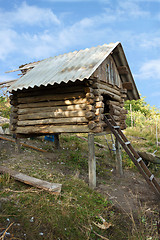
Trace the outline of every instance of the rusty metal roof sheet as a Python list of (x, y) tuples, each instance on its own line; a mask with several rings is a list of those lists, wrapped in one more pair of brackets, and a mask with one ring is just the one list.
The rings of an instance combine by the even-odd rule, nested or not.
[(60, 84), (62, 82), (68, 83), (66, 82), (70, 81), (75, 82), (77, 79), (82, 81), (89, 78), (99, 66), (106, 58), (116, 47), (119, 43), (118, 41), (117, 43), (103, 44), (105, 45), (90, 48), (86, 48), (85, 50), (76, 51), (50, 58), (44, 60), (37, 65), (29, 72), (25, 75), (17, 80), (8, 90), (9, 91), (26, 89), (30, 87), (32, 88), (36, 86), (38, 87), (42, 86), (53, 85), (56, 83)]

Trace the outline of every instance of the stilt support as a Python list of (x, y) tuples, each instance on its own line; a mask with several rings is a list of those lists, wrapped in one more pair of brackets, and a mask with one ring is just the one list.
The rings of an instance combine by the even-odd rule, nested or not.
[(54, 135), (54, 144), (56, 149), (60, 149), (59, 135), (60, 134), (56, 133)]
[(89, 154), (88, 159), (89, 175), (89, 185), (93, 190), (96, 186), (96, 160), (95, 155), (94, 140), (94, 134), (88, 134), (88, 146)]
[(15, 152), (17, 153), (21, 153), (21, 147), (20, 142), (20, 138), (17, 138), (16, 136), (15, 141)]
[(122, 161), (122, 155), (121, 146), (117, 138), (115, 140), (116, 154), (115, 156), (116, 160), (116, 172), (121, 176), (123, 176), (123, 172)]

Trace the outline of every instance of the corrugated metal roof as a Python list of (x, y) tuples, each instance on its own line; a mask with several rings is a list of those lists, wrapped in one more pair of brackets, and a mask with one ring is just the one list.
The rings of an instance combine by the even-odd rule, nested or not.
[(119, 43), (118, 41), (117, 43), (103, 44), (105, 45), (90, 48), (83, 50), (71, 52), (67, 54), (57, 56), (52, 58), (52, 57), (44, 60), (37, 65), (29, 72), (13, 84), (8, 90), (9, 91), (26, 89), (30, 87), (32, 88), (36, 86), (38, 87), (41, 86), (53, 85), (56, 83), (60, 84), (62, 82), (68, 83), (66, 82), (70, 81), (74, 82), (77, 80), (81, 80), (88, 79), (94, 72), (98, 67), (115, 48)]

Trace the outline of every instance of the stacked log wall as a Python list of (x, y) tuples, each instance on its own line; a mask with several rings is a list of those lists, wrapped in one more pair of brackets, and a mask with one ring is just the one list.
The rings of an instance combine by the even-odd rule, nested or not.
[[(113, 85), (109, 84), (103, 79), (101, 79), (93, 77), (92, 81), (91, 79), (90, 82), (91, 86), (94, 90), (99, 96), (100, 97), (104, 99), (100, 102), (96, 103), (97, 109), (98, 114), (99, 112), (99, 120), (105, 131), (106, 131), (107, 127), (107, 126), (103, 120), (106, 113), (107, 114), (111, 114), (116, 122), (121, 128), (121, 129), (125, 129), (126, 128), (126, 124), (125, 123), (127, 111), (123, 108), (124, 106), (124, 102), (127, 97), (127, 92), (126, 90)], [(108, 111), (105, 111), (106, 105), (108, 109)], [(106, 99), (107, 96), (107, 101)]]
[(103, 106), (98, 104), (102, 103), (102, 97), (96, 95), (93, 89), (85, 81), (82, 83), (70, 84), (54, 87), (39, 88), (31, 89), (20, 91), (13, 92), (11, 96), (11, 102), (14, 113), (11, 118), (11, 127), (12, 133), (20, 134), (35, 135), (35, 134), (40, 135), (50, 134), (64, 132), (98, 132), (103, 130), (99, 123), (99, 107)]

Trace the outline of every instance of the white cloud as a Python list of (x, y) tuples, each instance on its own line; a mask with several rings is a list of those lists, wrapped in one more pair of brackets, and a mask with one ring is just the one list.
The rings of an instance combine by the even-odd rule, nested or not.
[(54, 23), (55, 24), (60, 24), (60, 22), (56, 15), (50, 10), (52, 9), (45, 8), (41, 8), (33, 5), (29, 5), (25, 2), (22, 3), (22, 4), (11, 11), (6, 11), (5, 13), (3, 9), (0, 9), (0, 25), (1, 27), (5, 27), (9, 26), (9, 27), (13, 26), (17, 24), (20, 25), (24, 24), (29, 25), (49, 25)]
[(143, 80), (149, 80), (154, 81), (152, 80), (159, 79), (160, 81), (160, 59), (155, 59), (157, 60), (151, 60), (143, 64), (140, 69), (138, 74), (135, 75), (138, 79)]
[(8, 29), (6, 30), (1, 30), (0, 33), (0, 60), (4, 60), (8, 55), (9, 54), (17, 49), (18, 46), (17, 45), (16, 41), (18, 36), (16, 32), (14, 30)]

